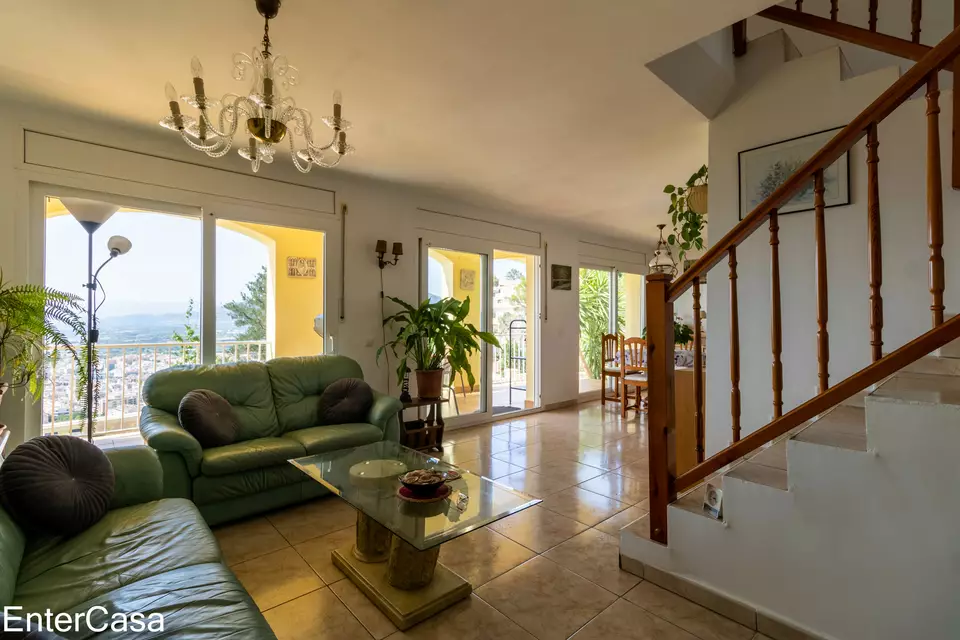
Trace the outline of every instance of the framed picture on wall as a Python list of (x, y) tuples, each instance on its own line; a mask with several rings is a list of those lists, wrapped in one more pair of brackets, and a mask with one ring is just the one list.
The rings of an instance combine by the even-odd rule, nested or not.
[(567, 265), (552, 264), (551, 267), (551, 289), (556, 290), (572, 290), (572, 267)]
[[(741, 220), (769, 196), (834, 136), (842, 127), (828, 130), (754, 148), (739, 152), (739, 216)], [(826, 208), (850, 204), (850, 181), (849, 152), (845, 152), (836, 162), (824, 171), (824, 198)], [(795, 197), (780, 207), (779, 213), (784, 214), (814, 210), (814, 185), (812, 179)]]

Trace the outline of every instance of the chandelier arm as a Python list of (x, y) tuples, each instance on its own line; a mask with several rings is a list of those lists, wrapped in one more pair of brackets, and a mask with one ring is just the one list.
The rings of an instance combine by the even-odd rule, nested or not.
[(206, 152), (215, 151), (221, 146), (221, 142), (216, 141), (208, 145), (196, 142), (192, 140), (185, 130), (180, 130), (181, 137), (193, 149)]
[(317, 163), (322, 167), (327, 168), (331, 168), (335, 167), (339, 164), (343, 157), (343, 155), (337, 154), (336, 159), (332, 163), (328, 163), (321, 161)]
[(326, 145), (322, 146), (318, 146), (314, 144), (312, 138), (312, 134), (307, 138), (308, 146), (314, 151), (321, 153), (333, 147), (337, 140), (338, 135), (335, 130), (330, 142)]
[(289, 138), (289, 142), (291, 157), (294, 164), (298, 171), (305, 174), (310, 172), (314, 163), (308, 160), (304, 166), (301, 165), (299, 157), (295, 148), (292, 136)]

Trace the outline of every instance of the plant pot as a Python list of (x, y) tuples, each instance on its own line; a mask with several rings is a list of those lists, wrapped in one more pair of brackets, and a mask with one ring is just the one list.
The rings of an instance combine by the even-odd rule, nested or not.
[(695, 213), (702, 215), (706, 215), (708, 211), (708, 185), (699, 185), (688, 188), (687, 196), (687, 206)]
[(439, 369), (435, 370), (416, 370), (418, 394), (420, 398), (433, 399), (437, 399), (441, 398), (442, 390), (443, 370)]

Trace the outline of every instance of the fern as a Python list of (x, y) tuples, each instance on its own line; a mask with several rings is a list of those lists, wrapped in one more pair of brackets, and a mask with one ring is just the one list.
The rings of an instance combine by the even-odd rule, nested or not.
[[(87, 362), (86, 351), (77, 347), (86, 342), (87, 327), (82, 317), (84, 310), (79, 296), (39, 285), (27, 284), (12, 286), (5, 282), (0, 271), (0, 379), (8, 379), (11, 388), (24, 388), (36, 402), (41, 398), (45, 377), (46, 348), (52, 347), (51, 358), (54, 366), (64, 352), (70, 357), (76, 367), (78, 400), (85, 400), (87, 381)], [(98, 356), (94, 350), (95, 394), (93, 405), (95, 413), (100, 391)]]

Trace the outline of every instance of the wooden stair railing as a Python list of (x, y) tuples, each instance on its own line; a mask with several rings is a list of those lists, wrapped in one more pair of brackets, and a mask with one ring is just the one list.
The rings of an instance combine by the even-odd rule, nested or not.
[[(960, 30), (959, 26), (902, 76), (711, 248), (673, 283), (667, 274), (647, 275), (648, 411), (651, 539), (667, 543), (667, 506), (683, 491), (732, 462), (960, 336), (960, 316), (944, 323), (943, 204), (939, 137), (938, 74), (960, 55)], [(879, 184), (878, 124), (923, 86), (926, 86), (927, 156), (927, 214), (932, 330), (886, 356), (882, 356), (882, 330), (883, 326)], [(673, 303), (692, 286), (696, 300), (708, 272), (726, 257), (728, 261), (730, 289), (730, 353), (732, 445), (677, 476), (674, 409), (674, 360)], [(829, 379), (829, 341), (827, 303), (828, 279), (822, 172), (866, 136), (867, 140), (869, 280), (870, 318), (869, 338), (873, 363), (831, 387)], [(813, 181), (815, 196), (815, 242), (819, 394), (784, 415), (782, 411), (782, 354), (778, 209)], [(771, 348), (773, 355), (772, 377), (774, 420), (744, 438), (740, 437), (740, 381), (739, 306), (737, 286), (737, 247), (769, 221), (771, 255)], [(694, 380), (703, 375), (702, 358), (695, 358)], [(702, 393), (696, 395), (696, 415), (703, 417)], [(697, 425), (698, 450), (704, 446), (702, 424)]]

